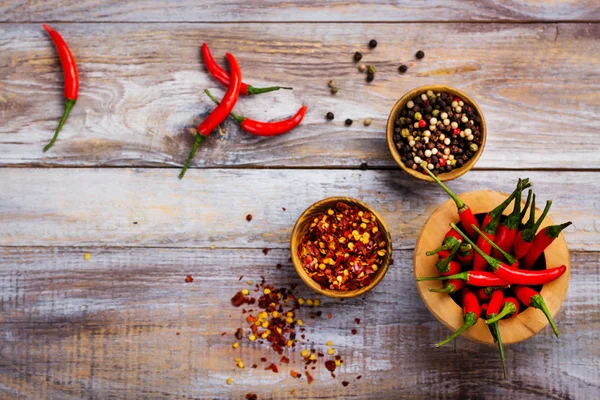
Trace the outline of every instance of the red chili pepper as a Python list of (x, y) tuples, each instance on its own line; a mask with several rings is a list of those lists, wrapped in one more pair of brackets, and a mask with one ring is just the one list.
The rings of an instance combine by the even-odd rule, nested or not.
[[(289, 132), (291, 130), (300, 124), (305, 115), (308, 106), (302, 106), (294, 116), (287, 119), (275, 122), (262, 122), (238, 115), (231, 112), (230, 114), (241, 126), (246, 131), (257, 136), (275, 136)], [(209, 98), (219, 105), (219, 101), (212, 95), (208, 89), (205, 92)]]
[[(521, 202), (522, 190), (518, 190), (515, 199), (514, 207), (512, 213), (507, 217), (505, 221), (500, 221), (495, 235), (494, 242), (503, 250), (509, 254), (512, 250), (515, 238), (521, 223)], [(502, 258), (502, 253), (497, 250), (493, 250), (492, 255), (496, 258)], [(520, 178), (518, 186), (520, 186)]]
[(506, 260), (509, 264), (511, 268), (518, 268), (518, 262), (515, 258), (515, 257), (510, 254), (509, 254), (503, 250), (486, 235), (480, 230), (479, 229), (475, 227), (476, 230), (480, 236), (480, 238), (483, 238), (487, 244), (500, 253)]
[[(485, 319), (486, 313), (487, 313), (488, 303), (484, 303), (486, 304), (481, 304), (481, 312), (479, 317), (483, 319)], [(494, 339), (495, 341), (495, 338)]]
[(242, 78), (242, 74), (238, 63), (233, 55), (227, 53), (226, 57), (229, 63), (231, 71), (231, 82), (224, 96), (222, 101), (211, 113), (206, 119), (199, 124), (195, 141), (190, 153), (178, 178), (182, 179), (189, 166), (190, 163), (201, 143), (206, 139), (216, 127), (224, 121), (232, 110), (236, 103), (238, 98)]
[(456, 261), (452, 261), (448, 264), (447, 271), (440, 271), (440, 276), (449, 276), (454, 275), (460, 273), (462, 268), (460, 263)]
[(480, 302), (485, 302), (490, 300), (492, 295), (494, 291), (500, 290), (504, 290), (510, 288), (510, 284), (505, 286), (491, 286), (479, 288), (475, 291), (475, 293), (477, 297)]
[[(473, 249), (485, 259), (493, 270), (495, 275), (509, 284), (536, 285), (541, 285), (553, 281), (562, 275), (566, 270), (566, 266), (563, 265), (556, 268), (540, 270), (525, 270), (515, 269), (484, 253), (463, 233), (453, 224), (451, 223), (452, 227), (462, 234), (464, 239), (473, 246)], [(489, 286), (493, 285), (485, 285)]]
[[(487, 319), (492, 318), (499, 313), (504, 300), (504, 295), (502, 291), (496, 291), (492, 293), (492, 297), (488, 305), (485, 315)], [(507, 379), (507, 373), (505, 363), (505, 358), (500, 331), (498, 327), (498, 323), (494, 323), (489, 325), (490, 331), (495, 342), (497, 343), (503, 370), (504, 378)]]
[(455, 332), (446, 339), (440, 342), (435, 345), (436, 347), (440, 347), (450, 342), (476, 323), (479, 316), (481, 312), (479, 304), (476, 297), (472, 291), (465, 287), (462, 292), (463, 313), (464, 317), (464, 324)]
[(514, 242), (513, 250), (517, 259), (520, 259), (526, 255), (530, 249), (536, 233), (548, 213), (553, 201), (548, 200), (541, 216), (535, 223), (535, 195), (532, 204), (532, 208), (530, 212), (530, 218), (522, 231), (518, 232)]
[[(203, 43), (201, 51), (205, 65), (212, 76), (225, 87), (230, 87), (230, 77), (228, 73), (216, 63), (206, 43)], [(239, 90), (239, 94), (246, 95), (251, 95), (258, 94), (285, 89), (291, 90), (293, 88), (287, 87), (275, 86), (263, 88), (257, 88), (242, 82)]]
[[(494, 240), (496, 228), (500, 218), (501, 214), (496, 214), (490, 222), (484, 226), (482, 234), (479, 235), (477, 239), (477, 245), (481, 250), (481, 251), (487, 255), (491, 254), (491, 249), (492, 247), (490, 243)], [(478, 254), (474, 254), (473, 263), (473, 270), (485, 270), (487, 266), (487, 261), (483, 257)], [(482, 232), (479, 230), (474, 231), (477, 233)], [(478, 226), (472, 225), (476, 228)]]
[(64, 87), (65, 107), (62, 117), (51, 141), (44, 147), (43, 151), (45, 152), (51, 148), (55, 142), (75, 103), (78, 97), (79, 84), (79, 80), (76, 62), (66, 43), (60, 34), (52, 29), (48, 25), (44, 24), (43, 26), (50, 36), (57, 50), (60, 59), (64, 77)]
[(449, 280), (456, 279), (465, 281), (468, 285), (480, 287), (493, 286), (502, 286), (509, 285), (509, 282), (501, 279), (492, 272), (488, 271), (464, 271), (457, 274), (446, 276), (417, 278), (417, 281), (440, 280)]
[(460, 199), (442, 182), (427, 168), (423, 168), (430, 176), (450, 197), (455, 203), (458, 210), (459, 217), (462, 225), (470, 236), (476, 237), (476, 232), (470, 227), (473, 225), (479, 226), (479, 225), (471, 209)]
[[(453, 232), (452, 234), (447, 234), (442, 243), (442, 246), (434, 250), (425, 252), (427, 256), (431, 256), (439, 253), (443, 251), (449, 251), (454, 248), (456, 244), (462, 243), (462, 237), (456, 233), (458, 238), (455, 237)], [(452, 228), (451, 231), (455, 232)]]
[(517, 315), (519, 311), (519, 304), (516, 298), (512, 297), (505, 297), (502, 310), (494, 316), (486, 320), (486, 324), (490, 325), (491, 324), (496, 323), (500, 320), (506, 317), (512, 317)]
[(464, 288), (466, 284), (464, 281), (460, 280), (451, 280), (447, 281), (443, 289), (434, 289), (430, 288), (429, 290), (430, 292), (445, 293), (451, 294), (455, 293)]
[(539, 257), (544, 251), (559, 235), (561, 231), (573, 223), (570, 221), (563, 224), (550, 226), (546, 227), (536, 234), (529, 251), (520, 263), (522, 269), (531, 269)]
[[(460, 272), (460, 265), (457, 261), (452, 261), (457, 251), (460, 246), (460, 242), (457, 242), (452, 249), (448, 255), (444, 257), (439, 259), (436, 264), (436, 267), (440, 274), (444, 273), (448, 273), (455, 270), (454, 274)], [(452, 263), (452, 268), (450, 267)]]
[(520, 185), (518, 184), (516, 189), (511, 194), (508, 198), (494, 209), (487, 214), (486, 215), (483, 222), (481, 226), (482, 228), (486, 226), (496, 215), (501, 215), (504, 210), (512, 201), (518, 192), (531, 187), (528, 177), (524, 179), (519, 181)]
[(474, 253), (470, 244), (466, 243), (462, 243), (456, 255), (458, 261), (467, 269), (471, 268), (474, 256)]
[(524, 304), (541, 310), (544, 314), (548, 320), (556, 336), (559, 337), (558, 329), (548, 309), (542, 296), (536, 291), (528, 287), (519, 285), (515, 285), (512, 289), (517, 298)]

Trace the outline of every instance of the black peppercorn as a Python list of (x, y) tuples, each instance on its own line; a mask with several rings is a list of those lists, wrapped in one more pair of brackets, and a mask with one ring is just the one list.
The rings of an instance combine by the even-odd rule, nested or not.
[(361, 163), (360, 167), (359, 168), (359, 169), (365, 171), (363, 170), (367, 170), (368, 166), (368, 164), (366, 163)]
[(345, 125), (348, 126), (352, 125), (353, 121), (353, 120), (348, 118), (348, 119), (345, 120)]
[(398, 69), (400, 73), (405, 73), (407, 71), (408, 67), (406, 65), (402, 64), (401, 64)]
[(377, 45), (377, 41), (374, 39), (373, 39), (369, 41), (369, 47), (372, 49), (376, 47)]
[(366, 79), (367, 82), (372, 82), (374, 79), (374, 74), (367, 74)]
[(418, 50), (420, 51), (417, 51), (416, 55), (415, 55), (417, 59), (421, 59), (424, 58), (425, 55), (423, 51), (422, 50)]
[(358, 62), (359, 61), (362, 59), (362, 54), (359, 52), (355, 52), (354, 55), (354, 61)]
[(326, 115), (326, 119), (331, 120), (335, 119), (334, 118), (334, 114), (332, 112), (328, 112)]

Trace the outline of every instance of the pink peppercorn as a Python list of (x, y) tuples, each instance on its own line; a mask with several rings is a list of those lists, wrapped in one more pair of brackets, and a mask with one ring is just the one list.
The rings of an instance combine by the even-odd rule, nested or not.
[(421, 119), (418, 123), (420, 128), (421, 128), (425, 127), (427, 123), (426, 122), (425, 120)]

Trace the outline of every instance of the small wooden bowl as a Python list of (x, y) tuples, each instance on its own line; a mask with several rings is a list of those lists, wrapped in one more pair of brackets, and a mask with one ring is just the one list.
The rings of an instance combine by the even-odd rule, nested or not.
[[(317, 202), (306, 209), (298, 219), (293, 229), (290, 242), (291, 256), (295, 270), (304, 282), (315, 291), (323, 295), (333, 298), (350, 298), (362, 295), (369, 291), (373, 288), (382, 280), (388, 269), (392, 253), (392, 243), (388, 228), (378, 213), (368, 205), (358, 200), (347, 197), (330, 197)], [(322, 288), (320, 284), (313, 280), (304, 269), (297, 254), (297, 249), (308, 229), (311, 222), (316, 215), (326, 212), (329, 208), (334, 208), (338, 202), (343, 202), (353, 206), (357, 206), (363, 210), (372, 213), (377, 218), (379, 231), (382, 233), (387, 244), (386, 250), (387, 252), (382, 264), (375, 274), (370, 285), (355, 290), (347, 291), (339, 291)]]
[(460, 97), (465, 103), (474, 107), (481, 119), (481, 124), (480, 129), (482, 137), (481, 145), (473, 157), (466, 162), (462, 167), (454, 169), (452, 171), (439, 174), (438, 177), (441, 181), (446, 181), (456, 179), (472, 169), (480, 157), (484, 149), (487, 136), (485, 120), (482, 111), (474, 100), (469, 96), (460, 90), (444, 85), (429, 85), (416, 88), (408, 92), (397, 101), (392, 108), (387, 121), (386, 133), (388, 146), (394, 159), (403, 170), (414, 177), (421, 180), (433, 182), (430, 176), (406, 167), (401, 159), (393, 138), (394, 132), (394, 123), (399, 112), (403, 108), (409, 100), (430, 90), (436, 93), (445, 92)]
[[(414, 277), (440, 276), (435, 266), (438, 256), (426, 256), (425, 252), (440, 246), (451, 221), (458, 224), (459, 220), (455, 204), (452, 200), (448, 200), (434, 211), (423, 227), (417, 240), (414, 256)], [(565, 298), (570, 278), (570, 256), (565, 239), (562, 233), (545, 251), (546, 268), (555, 268), (566, 264), (567, 270), (563, 275), (553, 282), (543, 285), (541, 292), (551, 314), (555, 316)], [(463, 323), (463, 311), (448, 294), (429, 292), (430, 288), (443, 288), (441, 281), (423, 281), (415, 283), (426, 306), (437, 319), (452, 331), (456, 331)], [(548, 323), (543, 313), (539, 310), (530, 307), (515, 317), (500, 321), (499, 326), (503, 342), (507, 344), (520, 342), (529, 338), (541, 331)], [(473, 210), (474, 214), (487, 213), (507, 198), (507, 194), (489, 190), (464, 193), (458, 196)], [(481, 343), (494, 344), (487, 325), (480, 318), (476, 325), (468, 329), (462, 336)], [(542, 228), (555, 223), (547, 216), (541, 225)], [(512, 205), (505, 211), (506, 215), (512, 211)], [(536, 215), (541, 215), (541, 209), (536, 211)]]

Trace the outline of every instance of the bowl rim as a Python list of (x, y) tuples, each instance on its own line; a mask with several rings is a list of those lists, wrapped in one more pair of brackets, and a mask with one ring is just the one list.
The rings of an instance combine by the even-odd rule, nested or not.
[[(432, 248), (438, 247), (448, 229), (438, 229), (441, 222), (451, 221), (455, 223), (459, 221), (454, 202), (450, 199), (438, 207), (430, 216), (419, 233), (413, 257), (413, 272), (415, 279), (424, 276), (436, 276), (438, 273), (435, 267), (437, 256), (428, 257), (424, 255), (425, 251), (430, 249), (431, 244), (436, 243)], [(565, 299), (570, 278), (570, 256), (563, 233), (544, 251), (547, 266), (557, 267), (564, 264), (567, 268), (564, 274), (554, 281), (544, 285), (540, 292), (554, 318)], [(457, 330), (463, 323), (463, 311), (447, 294), (428, 292), (428, 288), (441, 288), (443, 284), (439, 281), (416, 282), (417, 289), (425, 305), (437, 320), (453, 331)], [(535, 335), (549, 324), (541, 311), (528, 307), (524, 312), (520, 313), (515, 317), (499, 321), (499, 326), (504, 344), (518, 343)], [(482, 201), (493, 201), (496, 205), (508, 197), (508, 194), (491, 190), (480, 190), (460, 194), (459, 197), (477, 214), (490, 211), (482, 208)], [(461, 335), (467, 339), (486, 344), (494, 345), (486, 324), (481, 318), (475, 325)], [(555, 224), (548, 215), (542, 223), (540, 229), (546, 226)], [(512, 203), (503, 213), (507, 214), (512, 211)], [(427, 265), (417, 265), (425, 259)], [(537, 215), (541, 215), (541, 210), (536, 208)], [(525, 219), (529, 218), (527, 212)]]
[(386, 138), (389, 149), (395, 161), (405, 172), (414, 177), (423, 181), (434, 182), (430, 176), (406, 167), (402, 161), (393, 139), (395, 117), (400, 109), (412, 98), (430, 90), (440, 92), (447, 92), (460, 97), (475, 108), (481, 119), (481, 126), (482, 142), (480, 147), (473, 157), (469, 160), (461, 167), (448, 172), (439, 174), (438, 177), (441, 181), (447, 181), (455, 179), (463, 175), (472, 169), (483, 153), (487, 139), (487, 132), (485, 119), (482, 111), (478, 104), (467, 94), (460, 90), (450, 86), (439, 84), (431, 84), (412, 89), (405, 93), (401, 98), (396, 101), (389, 114), (386, 126)]
[[(353, 298), (365, 294), (379, 284), (387, 272), (389, 268), (390, 261), (392, 256), (392, 242), (388, 227), (377, 211), (367, 204), (355, 198), (339, 196), (325, 198), (310, 205), (298, 218), (293, 228), (290, 238), (290, 249), (292, 262), (297, 273), (305, 284), (317, 292), (328, 297), (335, 298)], [(329, 208), (337, 202), (344, 202), (356, 205), (373, 214), (377, 218), (379, 231), (383, 234), (387, 244), (386, 250), (387, 252), (382, 264), (376, 273), (370, 285), (357, 289), (349, 291), (338, 291), (322, 288), (320, 284), (313, 280), (304, 269), (297, 254), (297, 248), (302, 237), (306, 231), (308, 222), (312, 219), (308, 218), (316, 213), (320, 213), (325, 209)]]

